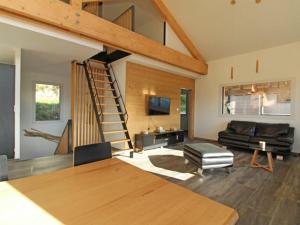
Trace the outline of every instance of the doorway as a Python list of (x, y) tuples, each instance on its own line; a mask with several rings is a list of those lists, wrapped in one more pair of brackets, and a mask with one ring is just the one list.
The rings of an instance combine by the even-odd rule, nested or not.
[(0, 122), (0, 155), (7, 155), (8, 158), (14, 158), (14, 113), (15, 91), (15, 79), (14, 66), (12, 65), (0, 64)]
[(188, 136), (189, 126), (189, 105), (190, 95), (191, 91), (187, 89), (181, 89), (180, 100), (180, 129), (185, 131), (185, 135)]

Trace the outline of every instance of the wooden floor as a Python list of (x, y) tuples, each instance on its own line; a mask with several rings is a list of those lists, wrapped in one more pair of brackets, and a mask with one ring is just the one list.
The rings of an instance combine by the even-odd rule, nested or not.
[[(234, 170), (230, 175), (223, 169), (218, 169), (204, 172), (205, 177), (202, 179), (194, 173), (197, 169), (191, 164), (185, 166), (183, 157), (168, 154), (164, 155), (158, 154), (150, 157), (145, 154), (139, 154), (134, 160), (140, 157), (146, 157), (151, 161), (150, 166), (157, 170), (161, 169), (182, 174), (193, 174), (187, 179), (179, 179), (170, 176), (158, 175), (170, 181), (187, 188), (193, 191), (204, 195), (212, 199), (225, 204), (238, 210), (240, 218), (238, 225), (300, 225), (300, 157), (291, 156), (288, 160), (282, 161), (275, 160), (275, 167), (273, 175), (261, 169), (249, 168), (252, 153), (243, 151), (233, 151), (235, 156)], [(44, 173), (72, 166), (72, 155), (60, 157), (54, 157), (24, 161), (13, 161), (9, 162), (9, 175), (10, 179)], [(177, 151), (184, 147), (183, 146), (169, 147)], [(266, 156), (261, 156), (262, 161), (266, 161)]]
[(11, 180), (35, 175), (42, 174), (59, 170), (73, 166), (73, 154), (68, 154), (70, 155), (56, 155), (45, 157), (38, 158), (27, 160), (9, 160), (8, 163), (8, 171), (9, 179)]
[[(237, 209), (240, 217), (238, 225), (300, 225), (300, 157), (292, 156), (287, 160), (283, 161), (275, 160), (275, 169), (273, 174), (272, 174), (261, 169), (253, 168), (249, 166), (252, 155), (252, 153), (243, 151), (237, 151), (233, 150), (235, 157), (234, 170), (230, 175), (223, 169), (209, 170), (203, 173), (205, 176), (202, 180), (198, 175), (184, 181), (164, 176), (161, 176), (166, 179), (189, 189), (193, 191), (204, 195), (212, 199), (225, 204), (233, 208)], [(153, 164), (173, 170), (182, 171), (191, 171), (191, 167), (184, 165), (184, 160), (177, 157), (168, 156), (170, 157), (162, 157), (152, 158)], [(266, 156), (261, 155), (261, 163), (266, 162)]]

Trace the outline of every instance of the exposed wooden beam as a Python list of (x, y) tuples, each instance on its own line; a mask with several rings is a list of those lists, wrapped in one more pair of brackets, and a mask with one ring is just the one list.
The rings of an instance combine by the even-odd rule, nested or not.
[[(82, 0), (83, 3), (98, 2), (115, 3), (117, 1), (115, 0)], [(123, 1), (126, 2), (126, 1), (127, 0)]]
[(70, 0), (70, 5), (74, 7), (75, 9), (80, 10), (82, 9), (82, 6), (83, 0)]
[(82, 3), (86, 3), (95, 2), (106, 2), (102, 0), (82, 0)]
[(131, 53), (135, 53), (173, 65), (182, 68), (201, 74), (207, 74), (208, 67), (203, 61), (197, 60), (165, 46), (157, 42), (112, 23), (82, 10), (76, 10), (74, 7), (59, 0), (37, 0), (33, 1), (23, 0), (0, 0), (0, 9), (13, 14), (30, 19), (36, 22), (38, 22), (71, 32), (75, 34), (93, 39), (101, 42), (108, 46), (120, 49)]
[(204, 62), (205, 64), (205, 62), (202, 56), (195, 46), (186, 34), (182, 28), (178, 23), (174, 17), (166, 6), (163, 2), (162, 0), (152, 0), (152, 2), (156, 7), (163, 17), (173, 30), (176, 34), (178, 37), (189, 51), (193, 57)]

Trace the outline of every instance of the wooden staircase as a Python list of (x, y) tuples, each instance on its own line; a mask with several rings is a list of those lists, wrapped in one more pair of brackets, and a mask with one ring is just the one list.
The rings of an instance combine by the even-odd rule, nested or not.
[(130, 157), (133, 157), (133, 146), (127, 127), (128, 115), (124, 101), (120, 91), (119, 85), (116, 78), (112, 67), (109, 63), (105, 62), (103, 64), (103, 69), (101, 73), (97, 72), (98, 73), (93, 72), (91, 66), (90, 61), (85, 61), (82, 65), (84, 69), (92, 102), (93, 108), (96, 116), (100, 137), (102, 142), (111, 142), (114, 151), (122, 150), (126, 150), (130, 151)]

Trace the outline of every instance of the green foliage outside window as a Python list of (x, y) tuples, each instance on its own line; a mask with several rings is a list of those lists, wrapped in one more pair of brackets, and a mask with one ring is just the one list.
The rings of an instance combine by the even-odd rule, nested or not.
[(187, 111), (186, 106), (187, 108), (187, 96), (186, 94), (182, 94), (180, 97), (180, 114), (184, 114), (188, 113), (185, 111)]
[(60, 86), (58, 85), (42, 84), (36, 84), (35, 87), (35, 120), (38, 121), (47, 121), (60, 120)]

